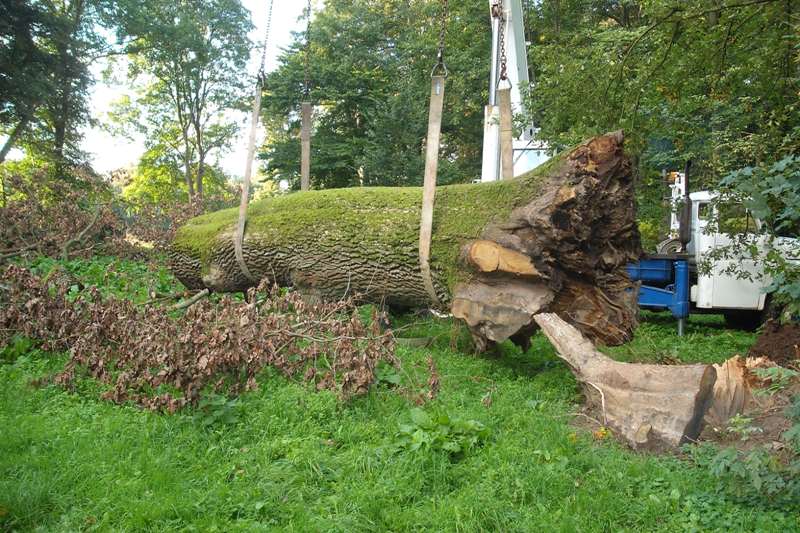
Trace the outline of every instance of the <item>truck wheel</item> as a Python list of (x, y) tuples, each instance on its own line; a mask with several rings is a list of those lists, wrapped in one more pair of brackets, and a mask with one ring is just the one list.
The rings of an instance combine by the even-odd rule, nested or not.
[(762, 324), (763, 314), (761, 311), (744, 311), (738, 310), (736, 311), (728, 311), (724, 313), (726, 324), (729, 328), (750, 331), (754, 331)]
[(767, 295), (765, 305), (763, 310), (761, 313), (761, 320), (762, 324), (772, 319), (779, 319), (784, 310), (782, 306), (777, 303), (773, 298), (772, 295)]
[(667, 255), (671, 255), (679, 253), (682, 249), (682, 245), (680, 240), (673, 238), (669, 238), (659, 243), (656, 247), (657, 254)]

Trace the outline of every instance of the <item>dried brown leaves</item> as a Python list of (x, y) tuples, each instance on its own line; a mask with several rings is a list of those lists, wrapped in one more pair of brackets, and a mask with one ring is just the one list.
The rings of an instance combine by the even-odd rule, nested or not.
[(108, 182), (99, 177), (84, 172), (71, 182), (49, 178), (42, 170), (31, 177), (15, 175), (3, 176), (0, 205), (0, 262), (22, 254), (34, 253), (65, 258), (91, 255), (98, 252), (127, 257), (142, 257), (151, 250), (164, 251), (169, 247), (178, 228), (191, 218), (203, 213), (206, 205), (221, 204), (219, 197), (164, 206), (149, 204), (132, 204), (114, 194)]
[[(34, 177), (31, 184), (25, 177), (12, 175), (3, 177), (3, 197), (0, 206), (0, 247), (0, 260), (29, 252), (52, 256), (77, 255), (87, 255), (93, 252), (98, 243), (124, 238), (125, 229), (110, 205), (111, 191), (101, 179), (86, 175), (79, 185), (61, 180), (48, 180), (45, 184), (36, 181), (39, 177)], [(43, 173), (40, 180), (46, 180)]]
[(328, 304), (308, 305), (295, 293), (285, 293), (262, 286), (249, 292), (248, 303), (235, 301), (227, 296), (217, 305), (204, 300), (190, 307), (182, 317), (174, 318), (162, 307), (141, 308), (126, 300), (101, 299), (96, 289), (89, 289), (70, 302), (67, 284), (55, 280), (45, 283), (23, 268), (11, 266), (6, 270), (0, 292), (0, 345), (5, 344), (11, 335), (20, 334), (42, 341), (45, 351), (68, 351), (71, 357), (54, 380), (69, 387), (79, 375), (86, 374), (109, 386), (102, 398), (118, 403), (130, 401), (149, 409), (173, 412), (187, 405), (196, 405), (202, 396), (210, 393), (234, 395), (257, 388), (256, 375), (266, 367), (274, 367), (288, 377), (301, 379), (314, 384), (317, 389), (333, 390), (345, 398), (365, 393), (375, 381), (375, 368), (381, 360), (398, 367), (394, 354), (395, 342), (391, 332), (381, 332), (377, 315), (368, 326), (361, 319), (351, 300)]
[(149, 204), (130, 206), (129, 213), (126, 223), (129, 234), (140, 241), (152, 244), (155, 249), (159, 251), (167, 250), (172, 244), (176, 231), (188, 220), (201, 214), (205, 211), (204, 204), (198, 200), (185, 203), (180, 203), (164, 206)]

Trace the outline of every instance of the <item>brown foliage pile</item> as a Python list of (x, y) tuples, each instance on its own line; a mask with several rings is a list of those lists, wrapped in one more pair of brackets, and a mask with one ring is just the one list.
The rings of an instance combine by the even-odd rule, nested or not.
[(128, 215), (126, 219), (126, 225), (128, 229), (128, 233), (140, 241), (151, 244), (155, 250), (162, 251), (167, 250), (174, 240), (175, 232), (190, 219), (199, 215), (205, 211), (204, 203), (198, 199), (184, 203), (180, 203), (167, 206), (158, 206), (151, 204), (146, 204), (134, 206), (127, 206)]
[[(87, 175), (76, 181), (46, 179), (43, 175), (34, 177), (32, 182), (21, 176), (13, 175), (3, 177), (3, 200), (0, 206), (0, 260), (30, 252), (51, 256), (86, 256), (94, 252), (101, 243), (121, 240), (125, 232), (125, 228), (112, 208), (110, 188), (99, 178)], [(42, 182), (37, 181), (41, 176)]]
[(0, 209), (0, 262), (24, 254), (37, 254), (61, 258), (85, 257), (98, 253), (102, 253), (131, 258), (142, 258), (152, 251), (164, 251), (169, 247), (178, 228), (191, 218), (203, 213), (206, 207), (224, 204), (219, 198), (210, 198), (162, 206), (150, 204), (132, 204), (115, 195), (109, 183), (98, 176), (82, 170), (70, 181), (54, 179), (42, 171), (29, 177), (11, 174), (2, 177), (2, 199)]
[(218, 305), (205, 301), (194, 305), (181, 317), (173, 318), (166, 309), (159, 307), (138, 307), (126, 300), (101, 299), (96, 290), (88, 289), (72, 300), (68, 297), (68, 285), (57, 280), (45, 282), (18, 266), (9, 266), (0, 289), (0, 345), (5, 345), (13, 334), (20, 334), (41, 341), (44, 351), (69, 351), (70, 357), (63, 370), (54, 378), (56, 383), (69, 386), (84, 373), (109, 386), (102, 398), (118, 403), (132, 402), (149, 409), (173, 412), (187, 405), (196, 405), (205, 394), (233, 395), (257, 388), (256, 375), (267, 366), (274, 367), (284, 374), (314, 384), (316, 388), (336, 391), (344, 398), (365, 393), (374, 382), (376, 365), (382, 361), (395, 366), (400, 364), (394, 356), (395, 341), (391, 332), (380, 332), (380, 321), (373, 317), (372, 326), (364, 325), (352, 301), (315, 305), (306, 304), (297, 295), (262, 286), (249, 292), (248, 303), (235, 301), (226, 296)]

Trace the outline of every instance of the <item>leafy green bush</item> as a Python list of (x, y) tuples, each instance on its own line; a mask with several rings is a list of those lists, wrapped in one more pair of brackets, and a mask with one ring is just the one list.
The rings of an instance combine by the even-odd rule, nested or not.
[(229, 398), (220, 394), (212, 394), (201, 399), (193, 415), (194, 421), (207, 428), (213, 426), (222, 424), (227, 425), (233, 424), (238, 421), (240, 412), (240, 400), (237, 398)]
[(111, 297), (129, 299), (140, 304), (153, 298), (178, 292), (184, 289), (165, 266), (134, 261), (108, 256), (96, 256), (89, 259), (72, 259), (67, 261), (59, 260), (44, 256), (39, 256), (27, 263), (31, 271), (44, 279), (53, 280), (61, 274), (67, 277), (71, 285), (70, 289), (74, 293), (83, 287), (96, 287), (102, 297), (106, 298)]
[[(720, 183), (722, 194), (720, 204), (743, 204), (755, 218), (762, 222), (758, 229), (761, 239), (756, 240), (751, 232), (732, 235), (732, 244), (717, 249), (709, 256), (708, 260), (751, 258), (762, 265), (767, 279), (772, 280), (767, 290), (780, 303), (786, 306), (789, 314), (797, 314), (800, 310), (800, 265), (797, 260), (800, 256), (800, 244), (790, 239), (800, 236), (800, 156), (789, 155), (769, 165), (754, 167), (745, 167), (730, 173)], [(717, 219), (713, 229), (719, 228), (721, 222)], [(735, 272), (743, 277), (747, 277), (746, 272)]]
[(740, 414), (738, 414), (730, 418), (728, 422), (727, 432), (738, 437), (742, 442), (749, 440), (751, 436), (763, 432), (762, 428), (752, 426), (752, 418), (746, 417)]
[[(710, 474), (716, 479), (718, 491), (727, 495), (738, 501), (769, 508), (800, 511), (800, 396), (796, 396), (786, 412), (787, 417), (793, 422), (792, 427), (782, 435), (784, 441), (790, 446), (789, 457), (776, 455), (771, 449), (760, 447), (747, 451), (741, 451), (731, 447), (719, 449), (710, 444), (688, 447), (688, 451), (697, 464), (708, 469)], [(747, 427), (738, 431), (745, 441), (749, 435), (749, 424), (742, 422), (738, 425)], [(742, 417), (739, 421), (750, 421)]]
[(711, 445), (707, 444), (690, 448), (691, 456), (699, 466), (707, 468), (710, 474), (716, 479), (718, 491), (727, 495), (737, 501), (770, 508), (785, 508), (800, 509), (800, 459), (795, 459), (786, 464), (768, 449), (761, 447), (748, 451), (741, 451), (729, 446), (720, 450)]
[(783, 434), (783, 438), (793, 449), (794, 453), (800, 456), (800, 394), (794, 398), (793, 404), (787, 409), (786, 414), (788, 418), (793, 421), (793, 425)]
[(412, 451), (427, 450), (443, 451), (455, 457), (463, 456), (476, 448), (488, 438), (490, 430), (478, 421), (453, 418), (445, 414), (431, 415), (419, 408), (415, 408), (410, 411), (411, 424), (400, 424), (397, 436), (396, 445), (398, 449), (403, 449)]
[(14, 335), (6, 345), (0, 348), (0, 363), (13, 363), (16, 359), (25, 354), (35, 347), (35, 342), (31, 339), (25, 336), (19, 335)]
[(796, 371), (778, 366), (766, 368), (756, 368), (753, 371), (761, 380), (768, 384), (765, 388), (756, 390), (755, 393), (762, 395), (773, 395), (789, 386), (792, 380), (800, 374)]

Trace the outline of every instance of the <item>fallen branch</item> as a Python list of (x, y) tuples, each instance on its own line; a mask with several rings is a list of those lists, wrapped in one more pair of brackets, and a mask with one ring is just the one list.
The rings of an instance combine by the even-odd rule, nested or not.
[(168, 300), (176, 300), (194, 295), (198, 291), (184, 291), (177, 293), (151, 293), (151, 298), (146, 301), (138, 303), (137, 305), (144, 306), (150, 305)]
[(167, 308), (168, 311), (175, 311), (185, 309), (190, 307), (211, 293), (208, 289), (203, 289), (189, 299), (177, 303)]
[(99, 218), (102, 210), (102, 206), (98, 205), (95, 209), (92, 219), (82, 231), (74, 238), (67, 240), (62, 247), (61, 255), (63, 260), (66, 261), (69, 259), (69, 250), (74, 244), (82, 243), (89, 230), (95, 225)]
[(30, 244), (13, 250), (11, 250), (3, 253), (0, 257), (0, 262), (20, 255), (25, 252), (35, 248), (38, 246), (35, 244)]

